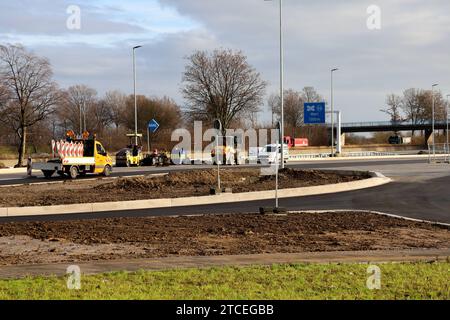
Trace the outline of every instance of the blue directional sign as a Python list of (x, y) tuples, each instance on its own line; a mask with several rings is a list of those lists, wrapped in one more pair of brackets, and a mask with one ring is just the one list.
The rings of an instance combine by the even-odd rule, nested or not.
[(152, 133), (156, 133), (160, 126), (158, 122), (154, 119), (153, 119), (149, 122), (148, 127), (150, 132)]
[(321, 103), (305, 103), (304, 106), (304, 124), (325, 124), (326, 122), (326, 106), (324, 102), (319, 102)]

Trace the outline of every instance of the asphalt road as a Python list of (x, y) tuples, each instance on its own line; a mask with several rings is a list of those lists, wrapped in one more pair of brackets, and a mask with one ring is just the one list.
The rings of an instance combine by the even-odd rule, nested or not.
[[(319, 161), (303, 162), (288, 165), (292, 167), (310, 169), (342, 168), (359, 166), (360, 167), (368, 167), (363, 170), (371, 170), (370, 167), (388, 164), (404, 165), (409, 164), (421, 164), (425, 162), (425, 159), (410, 158), (412, 159), (392, 160), (393, 159), (380, 160), (357, 160), (345, 161), (341, 160), (333, 161)], [(216, 166), (200, 166), (182, 166), (160, 167), (120, 168), (114, 168), (114, 171), (111, 176), (114, 177), (130, 177), (149, 174), (165, 173), (173, 171), (199, 170), (207, 168), (216, 168)], [(0, 174), (0, 186), (42, 183), (56, 181), (63, 181), (64, 179), (60, 178), (56, 175), (50, 180), (44, 178), (45, 177), (40, 173), (35, 174), (35, 178), (29, 178), (24, 175), (26, 174)], [(97, 177), (93, 175), (89, 175), (84, 178), (79, 177), (79, 179), (91, 179)], [(262, 167), (260, 166), (251, 166), (248, 165), (239, 167)]]
[[(332, 210), (336, 209), (351, 210), (370, 210), (400, 215), (407, 217), (450, 223), (450, 164), (428, 164), (425, 159), (419, 159), (397, 160), (387, 159), (385, 160), (365, 160), (314, 162), (291, 164), (290, 167), (303, 168), (364, 170), (381, 172), (395, 181), (390, 184), (370, 189), (326, 195), (284, 199), (280, 200), (280, 205), (290, 210)], [(28, 218), (8, 218), (0, 220), (0, 222), (12, 221), (45, 220), (65, 220), (131, 216), (157, 216), (176, 215), (257, 212), (259, 207), (274, 206), (274, 200), (261, 201), (178, 208), (125, 211), (84, 215), (53, 216)], [(195, 167), (173, 167), (169, 168), (119, 169), (114, 175), (119, 176), (126, 176), (152, 173), (167, 172), (171, 170), (189, 170)], [(8, 178), (0, 183), (16, 183), (22, 180), (10, 180)]]

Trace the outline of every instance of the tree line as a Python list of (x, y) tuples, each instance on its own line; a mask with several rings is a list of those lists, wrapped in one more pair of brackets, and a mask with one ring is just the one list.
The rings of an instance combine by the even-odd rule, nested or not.
[[(18, 166), (23, 165), (26, 154), (49, 151), (49, 140), (62, 138), (69, 129), (80, 133), (86, 130), (97, 135), (109, 149), (116, 150), (126, 145), (126, 133), (134, 132), (134, 97), (118, 91), (110, 91), (101, 96), (93, 89), (81, 83), (62, 90), (53, 79), (53, 71), (48, 59), (36, 55), (20, 45), (0, 45), (0, 145), (18, 146)], [(248, 63), (247, 58), (241, 51), (222, 49), (211, 52), (197, 51), (187, 58), (180, 90), (186, 103), (182, 108), (169, 97), (156, 97), (138, 96), (138, 132), (146, 134), (147, 122), (154, 118), (160, 123), (162, 129), (148, 137), (151, 145), (170, 147), (170, 133), (177, 128), (188, 127), (195, 121), (199, 120), (211, 124), (216, 118), (221, 121), (224, 129), (258, 127), (257, 114), (262, 111), (261, 106), (266, 93), (267, 83), (255, 69)], [(303, 125), (303, 102), (319, 101), (323, 99), (313, 88), (305, 88), (299, 92), (292, 89), (286, 91), (285, 96), (286, 133), (315, 136), (312, 129), (299, 133), (295, 131)], [(272, 128), (275, 117), (280, 117), (279, 97), (272, 95), (267, 103), (272, 113), (273, 122), (261, 127)], [(317, 130), (320, 141), (326, 134), (326, 130)]]
[[(393, 94), (389, 94), (386, 99), (386, 107), (380, 110), (388, 115), (393, 123), (407, 121), (413, 124), (422, 124), (430, 122), (432, 118), (433, 100), (433, 90), (428, 90), (413, 88), (411, 88), (404, 91), (402, 95)], [(447, 102), (440, 91), (434, 91), (435, 117), (437, 121), (441, 120), (442, 121), (446, 119), (447, 113)]]
[[(134, 132), (134, 97), (118, 91), (111, 91), (99, 96), (96, 90), (82, 84), (72, 86), (66, 89), (61, 89), (53, 79), (53, 72), (49, 61), (45, 58), (37, 56), (20, 45), (1, 45), (0, 53), (0, 145), (17, 146), (18, 160), (17, 166), (22, 166), (27, 153), (35, 153), (39, 151), (49, 152), (50, 140), (63, 138), (69, 129), (80, 133), (87, 131), (96, 134), (105, 144), (110, 149), (117, 150), (127, 145), (126, 133)], [(169, 135), (171, 131), (181, 125), (182, 119), (181, 109), (173, 100), (167, 97), (160, 98), (154, 97), (138, 96), (139, 132), (146, 133), (147, 124), (153, 117), (157, 118), (161, 125), (171, 130), (163, 130), (151, 136), (150, 140), (157, 140)]]

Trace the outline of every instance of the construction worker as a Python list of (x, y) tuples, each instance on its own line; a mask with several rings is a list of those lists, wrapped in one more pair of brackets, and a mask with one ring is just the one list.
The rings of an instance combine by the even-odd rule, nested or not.
[(234, 148), (230, 146), (226, 146), (225, 150), (226, 162), (227, 165), (232, 165), (234, 162)]

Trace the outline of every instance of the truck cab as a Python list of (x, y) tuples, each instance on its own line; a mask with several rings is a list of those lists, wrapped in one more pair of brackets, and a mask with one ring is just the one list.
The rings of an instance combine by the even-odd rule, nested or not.
[[(97, 174), (105, 174), (105, 169), (110, 170), (112, 167), (112, 160), (101, 143), (97, 141), (95, 141), (95, 166), (94, 173)], [(110, 175), (109, 171), (106, 175)]]
[(308, 147), (309, 145), (309, 140), (306, 138), (293, 138), (289, 136), (285, 136), (287, 137), (284, 137), (284, 143), (288, 145), (289, 148), (293, 148)]

